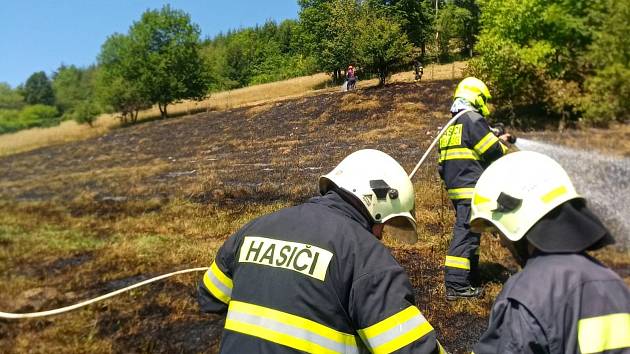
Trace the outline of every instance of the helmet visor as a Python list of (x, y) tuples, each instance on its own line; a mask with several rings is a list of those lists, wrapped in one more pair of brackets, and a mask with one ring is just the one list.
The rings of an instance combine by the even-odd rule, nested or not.
[(417, 242), (418, 238), (415, 226), (407, 217), (401, 216), (397, 216), (385, 222), (385, 227), (383, 233), (384, 238), (390, 240), (407, 244), (413, 244)]

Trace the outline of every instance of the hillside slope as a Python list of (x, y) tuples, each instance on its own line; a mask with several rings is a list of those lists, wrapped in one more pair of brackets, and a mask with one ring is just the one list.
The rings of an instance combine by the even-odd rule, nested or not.
[[(455, 80), (403, 83), (349, 93), (329, 92), (318, 95), (217, 112), (203, 113), (177, 119), (147, 122), (130, 128), (115, 129), (100, 137), (48, 147), (0, 158), (0, 281), (5, 289), (0, 294), (0, 311), (33, 311), (69, 304), (156, 275), (178, 269), (209, 265), (222, 241), (246, 221), (258, 215), (305, 200), (316, 193), (316, 179), (354, 150), (374, 147), (393, 155), (410, 171), (448, 116), (447, 109)], [(216, 352), (222, 325), (220, 317), (199, 315), (194, 296), (199, 274), (172, 279), (70, 314), (47, 319), (16, 322), (0, 321), (0, 346), (16, 352)], [(431, 158), (415, 178), (420, 243), (410, 246), (387, 241), (394, 255), (409, 272), (417, 297), (417, 303), (435, 328), (448, 351), (466, 353), (483, 330), (492, 301), (515, 266), (493, 237), (483, 237), (481, 259), (482, 279), (487, 289), (484, 299), (446, 303), (442, 286), (442, 264), (449, 238), (453, 214)], [(611, 251), (601, 257), (630, 280), (630, 260), (622, 253)]]

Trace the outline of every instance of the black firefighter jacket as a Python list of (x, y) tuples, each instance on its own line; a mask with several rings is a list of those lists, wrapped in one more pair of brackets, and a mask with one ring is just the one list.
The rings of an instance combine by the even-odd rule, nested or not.
[(507, 152), (507, 147), (503, 145), (491, 130), (487, 122), (482, 115), (474, 111), (469, 111), (460, 115), (447, 129), (441, 137), (439, 143), (439, 163), (438, 170), (441, 177), (445, 182), (449, 197), (453, 200), (470, 200), (475, 185), (483, 172), (492, 162), (501, 157)]
[(281, 210), (254, 220), (232, 235), (219, 250), (214, 262), (200, 284), (198, 298), (203, 312), (227, 313), (220, 353), (365, 353), (437, 353), (442, 351), (432, 327), (414, 304), (413, 291), (406, 274), (390, 253), (368, 230), (370, 226), (366, 218), (333, 191), (322, 197), (316, 197), (301, 205)]
[(510, 278), (495, 302), (490, 318), (489, 327), (475, 347), (474, 354), (496, 353), (583, 353), (630, 353), (630, 291), (619, 276), (586, 254), (547, 254), (541, 253), (527, 261), (523, 271)]

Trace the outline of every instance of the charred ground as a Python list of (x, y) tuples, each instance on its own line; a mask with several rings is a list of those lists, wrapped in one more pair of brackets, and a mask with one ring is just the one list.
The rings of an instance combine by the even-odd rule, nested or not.
[[(47, 309), (72, 303), (175, 269), (209, 265), (223, 240), (250, 218), (305, 200), (316, 193), (316, 179), (355, 149), (376, 148), (391, 154), (410, 171), (448, 116), (446, 112), (456, 81), (446, 80), (417, 83), (404, 83), (347, 93), (338, 92), (180, 118), (148, 122), (133, 127), (116, 129), (103, 136), (0, 158), (0, 281), (4, 289), (0, 295), (0, 310), (17, 312)], [(223, 323), (219, 316), (200, 316), (195, 301), (195, 284), (200, 274), (175, 278), (66, 315), (39, 320), (0, 321), (0, 347), (16, 352), (216, 352)], [(491, 235), (482, 240), (482, 277), (488, 291), (481, 300), (446, 303), (442, 286), (442, 262), (446, 251), (453, 215), (435, 170), (435, 158), (422, 168), (415, 181), (421, 242), (411, 247), (388, 241), (394, 255), (408, 271), (417, 295), (418, 305), (436, 329), (442, 342), (451, 352), (468, 352), (486, 325), (489, 308), (503, 281), (517, 269)], [(604, 259), (628, 279), (630, 260), (619, 251), (606, 252)]]

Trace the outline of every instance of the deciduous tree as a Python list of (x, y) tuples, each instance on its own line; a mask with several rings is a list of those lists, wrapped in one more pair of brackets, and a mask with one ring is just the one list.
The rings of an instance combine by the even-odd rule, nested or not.
[(51, 83), (45, 72), (41, 71), (32, 74), (27, 80), (23, 88), (24, 94), (25, 102), (32, 105), (36, 104), (51, 105), (55, 105), (55, 98)]

